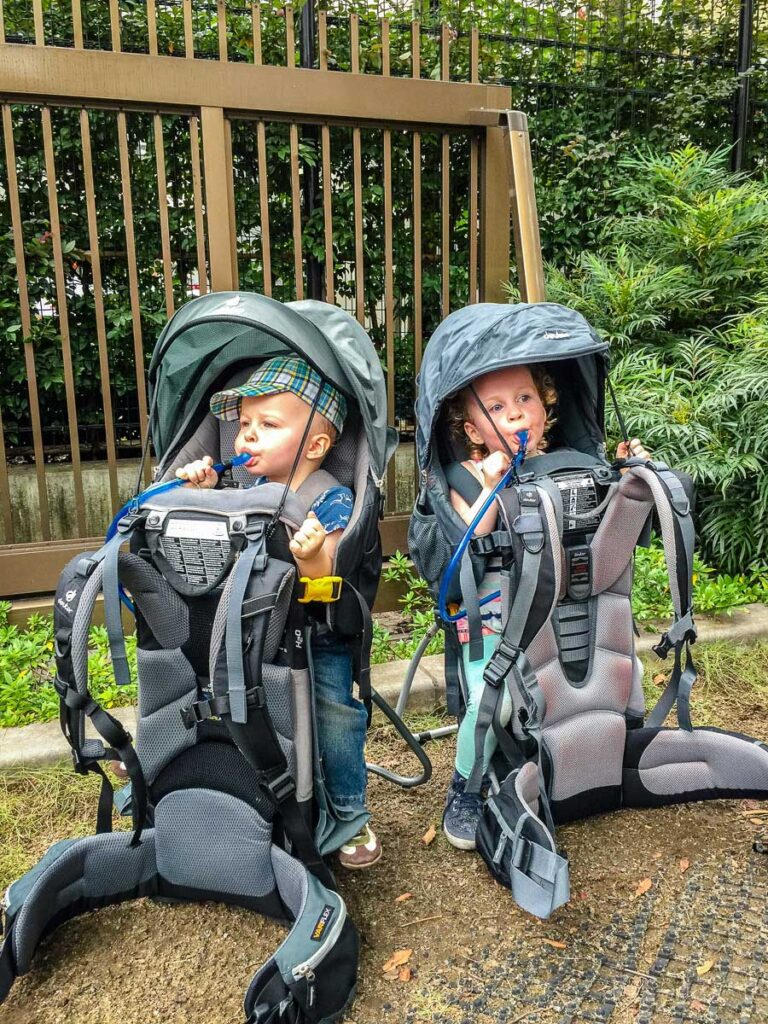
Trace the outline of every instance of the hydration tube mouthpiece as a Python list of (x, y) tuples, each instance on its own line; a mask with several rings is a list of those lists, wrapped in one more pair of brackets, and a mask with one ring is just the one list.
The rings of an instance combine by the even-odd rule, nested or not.
[(527, 452), (527, 447), (529, 436), (529, 432), (526, 428), (515, 433), (519, 444), (518, 451), (514, 459), (514, 464), (515, 470), (519, 469), (525, 459)]

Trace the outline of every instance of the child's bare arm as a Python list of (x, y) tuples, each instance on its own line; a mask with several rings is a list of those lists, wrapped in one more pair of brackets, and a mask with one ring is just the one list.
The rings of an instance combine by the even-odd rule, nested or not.
[(289, 548), (296, 561), (300, 576), (314, 579), (331, 575), (336, 548), (343, 532), (340, 528), (328, 534), (313, 512), (309, 512), (307, 518), (290, 542)]
[[(495, 452), (488, 456), (481, 464), (479, 472), (483, 483), (483, 487), (478, 497), (471, 506), (454, 490), (450, 491), (451, 504), (468, 526), (470, 524), (490, 494), (493, 488), (499, 481), (509, 467), (509, 458), (504, 452)], [(489, 533), (495, 528), (498, 516), (496, 504), (492, 503), (475, 528), (474, 535), (479, 536)]]
[(203, 458), (187, 464), (176, 471), (176, 477), (187, 481), (187, 486), (194, 486), (202, 488), (215, 488), (218, 482), (218, 475), (213, 468), (213, 458), (209, 456), (203, 456)]

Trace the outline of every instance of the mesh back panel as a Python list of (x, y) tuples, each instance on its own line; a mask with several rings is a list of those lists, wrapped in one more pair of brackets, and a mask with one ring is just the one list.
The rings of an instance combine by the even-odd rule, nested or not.
[(27, 973), (36, 946), (49, 920), (61, 910), (81, 898), (129, 892), (140, 883), (156, 875), (155, 860), (154, 831), (146, 828), (142, 835), (142, 843), (137, 847), (129, 847), (130, 833), (102, 834), (79, 840), (66, 849), (34, 885), (19, 912), (14, 930), (14, 949), (18, 973)]
[(264, 820), (271, 820), (274, 814), (272, 802), (260, 789), (255, 771), (232, 742), (223, 738), (199, 740), (194, 746), (184, 750), (162, 769), (152, 785), (152, 799), (155, 804), (173, 790), (204, 788), (215, 789), (233, 796), (253, 806)]
[(589, 678), (578, 686), (573, 686), (565, 676), (559, 660), (550, 661), (535, 671), (546, 702), (545, 727), (557, 723), (575, 714), (582, 714), (590, 711), (607, 710), (623, 715), (626, 707), (632, 685), (633, 659), (595, 648)]
[(281, 582), (274, 610), (271, 615), (264, 643), (263, 657), (265, 661), (274, 661), (277, 656), (279, 646), (283, 637), (285, 624), (290, 604), (296, 573), (288, 573)]
[(275, 881), (270, 856), (271, 828), (252, 807), (230, 795), (208, 789), (178, 790), (163, 798), (157, 806), (155, 814), (156, 852), (158, 872), (166, 879), (174, 884), (200, 890), (249, 896), (265, 896), (275, 889)]
[(137, 727), (136, 750), (146, 778), (151, 782), (162, 767), (182, 750), (195, 743), (195, 731), (185, 729), (180, 712), (197, 698), (196, 674), (179, 648), (171, 651), (137, 650), (139, 678), (139, 719)]
[(262, 681), (265, 689), (270, 716), (277, 732), (287, 738), (291, 738), (293, 734), (293, 700), (291, 671), (288, 667), (269, 664), (262, 664)]
[(633, 636), (631, 606), (626, 596), (618, 595), (611, 592), (601, 593), (596, 602), (595, 626), (596, 632), (596, 646), (613, 651), (629, 655), (633, 649)]
[(564, 800), (588, 789), (610, 786), (620, 786), (622, 781), (623, 757), (626, 729), (623, 714), (615, 714), (604, 711), (591, 711), (586, 714), (575, 716), (544, 730), (544, 741), (550, 753), (553, 765), (551, 796), (554, 801)]
[(272, 845), (271, 852), (272, 863), (281, 898), (292, 914), (294, 918), (298, 918), (303, 908), (308, 888), (306, 871), (300, 863), (280, 848)]
[(189, 639), (189, 617), (187, 605), (155, 568), (138, 555), (125, 553), (119, 556), (119, 572), (121, 581), (134, 597), (156, 640), (165, 648), (180, 647)]

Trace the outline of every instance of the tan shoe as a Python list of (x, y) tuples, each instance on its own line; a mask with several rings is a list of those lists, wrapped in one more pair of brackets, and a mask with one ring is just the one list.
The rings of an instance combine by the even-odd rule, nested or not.
[(338, 859), (341, 866), (348, 869), (356, 870), (369, 868), (378, 862), (382, 855), (382, 846), (378, 839), (366, 823), (357, 835), (352, 838), (340, 848)]

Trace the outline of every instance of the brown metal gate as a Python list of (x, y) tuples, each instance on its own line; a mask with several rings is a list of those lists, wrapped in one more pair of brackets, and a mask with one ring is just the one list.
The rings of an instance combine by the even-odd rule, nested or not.
[[(68, 299), (93, 317), (110, 509), (116, 509), (131, 491), (113, 406), (111, 327), (106, 314), (119, 280), (129, 297), (134, 387), (142, 442), (146, 431), (145, 361), (154, 339), (148, 338), (142, 301), (142, 275), (151, 272), (162, 284), (166, 317), (191, 293), (247, 287), (280, 297), (305, 298), (309, 256), (304, 252), (302, 134), (309, 127), (316, 133), (322, 212), (315, 211), (324, 298), (345, 302), (366, 327), (372, 315), (365, 302), (366, 273), (381, 275), (382, 356), (387, 372), (390, 422), (395, 422), (396, 332), (394, 269), (407, 256), (393, 250), (393, 234), (407, 209), (412, 264), (409, 327), (414, 371), (420, 364), (423, 326), (422, 167), (427, 144), (440, 162), (439, 219), (440, 314), (447, 315), (451, 307), (452, 159), (459, 146), (469, 164), (469, 194), (459, 198), (468, 211), (465, 264), (467, 301), (503, 301), (509, 273), (510, 214), (514, 222), (518, 271), (523, 296), (535, 302), (544, 296), (527, 127), (524, 115), (509, 110), (509, 89), (477, 83), (477, 35), (470, 40), (470, 82), (421, 79), (418, 22), (410, 34), (412, 77), (391, 75), (389, 24), (380, 22), (380, 74), (361, 73), (357, 17), (349, 17), (350, 71), (328, 70), (327, 17), (319, 15), (319, 69), (296, 68), (293, 12), (285, 8), (285, 66), (262, 62), (262, 13), (258, 4), (249, 4), (252, 62), (230, 61), (226, 5), (218, 0), (218, 52), (213, 59), (196, 59), (192, 0), (184, 0), (184, 58), (159, 51), (155, 0), (146, 5), (146, 52), (123, 52), (119, 4), (109, 2), (109, 49), (85, 48), (80, 0), (71, 0), (72, 47), (49, 45), (41, 0), (33, 1), (34, 37), (25, 43), (6, 41), (0, 0), (0, 94), (7, 203), (15, 253), (20, 330), (2, 342), (9, 357), (14, 345), (23, 349), (34, 480), (29, 508), (13, 501), (2, 407), (0, 413), (0, 597), (51, 593), (63, 563), (91, 543), (105, 516), (94, 527), (81, 460), (78, 411), (85, 382), (76, 379)], [(25, 236), (24, 183), (18, 182), (16, 140), (23, 117), (39, 126), (41, 175), (37, 187), (47, 192), (50, 295), (30, 301), (30, 238)], [(53, 466), (44, 438), (46, 396), (38, 387), (37, 336), (55, 330), (66, 417), (65, 468)], [(59, 214), (61, 189), (71, 189), (76, 178), (83, 203), (82, 239), (65, 241)], [(365, 264), (371, 217), (363, 198), (373, 188), (382, 225), (383, 269)], [(148, 272), (137, 252), (135, 231), (150, 208), (159, 225), (159, 246)], [(100, 238), (101, 204), (119, 203), (125, 231), (119, 247), (110, 249)], [(388, 514), (381, 527), (386, 551), (404, 545), (407, 514)], [(186, 219), (192, 250), (183, 269), (172, 244), (169, 217)], [(69, 252), (74, 243), (88, 265), (88, 295), (71, 289)], [(406, 145), (412, 170), (409, 196), (393, 190), (393, 170)], [(133, 178), (138, 160), (153, 161), (153, 194), (135, 194)], [(269, 179), (276, 167), (284, 174), (291, 208), (275, 210)], [(344, 183), (334, 162), (334, 139), (351, 137), (351, 160)], [(381, 180), (371, 185), (362, 153), (373, 144), (381, 150)], [(349, 259), (335, 265), (334, 244), (344, 217), (350, 241)], [(173, 165), (182, 164), (183, 193), (169, 191), (167, 160), (174, 137)], [(276, 247), (292, 251), (292, 274), (275, 278)], [(92, 131), (95, 124), (112, 139), (114, 152), (93, 152)], [(233, 133), (252, 147), (252, 156), (233, 166)], [(440, 37), (442, 69), (449, 68), (451, 35), (445, 26)], [(56, 165), (64, 131), (71, 142), (70, 168)], [(58, 513), (65, 503), (72, 506), (69, 526), (63, 531)], [(279, 133), (283, 163), (269, 159)], [(390, 478), (388, 509), (396, 510), (394, 477)]]

